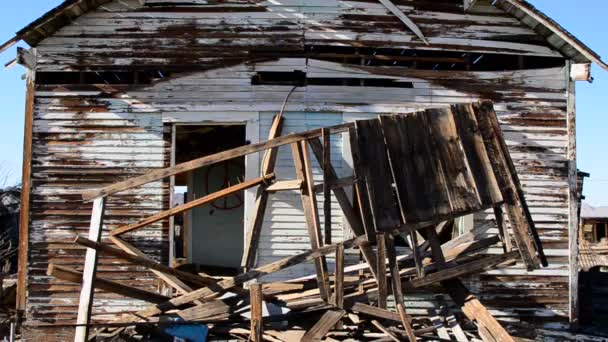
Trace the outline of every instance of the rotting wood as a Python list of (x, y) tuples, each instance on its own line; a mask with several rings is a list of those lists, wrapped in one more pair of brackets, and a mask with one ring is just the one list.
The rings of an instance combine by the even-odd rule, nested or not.
[(388, 0), (379, 0), (389, 11), (399, 18), (399, 20), (403, 22), (415, 35), (427, 45), (430, 45), (428, 41), (418, 26), (395, 5), (392, 1)]
[(507, 226), (504, 219), (504, 213), (501, 207), (499, 206), (494, 208), (494, 211), (496, 222), (503, 247), (504, 253), (512, 251), (513, 247), (512, 246), (510, 234)]
[(28, 256), (30, 236), (30, 202), (31, 190), (32, 168), (33, 131), (35, 103), (35, 73), (29, 70), (26, 74), (26, 95), (24, 125), (24, 143), (22, 169), (20, 208), (19, 219), (18, 264), (16, 306), (16, 310), (25, 310), (26, 301), (27, 285)]
[(262, 286), (258, 283), (254, 283), (249, 286), (250, 295), (251, 315), (250, 322), (251, 320), (250, 327), (251, 332), (250, 339), (253, 342), (263, 342), (263, 323), (262, 290)]
[(334, 305), (339, 308), (344, 308), (344, 272), (345, 264), (344, 245), (338, 244), (335, 254), (335, 272), (334, 274), (335, 282), (333, 300)]
[[(167, 301), (169, 297), (156, 293), (125, 285), (98, 277), (94, 277), (94, 283), (96, 288), (113, 293), (132, 298), (158, 304)], [(83, 273), (64, 267), (52, 264), (49, 264), (47, 275), (52, 276), (67, 281), (78, 284), (83, 284)]]
[(392, 340), (398, 342), (402, 341), (385, 327), (376, 320), (372, 320), (371, 322), (376, 328), (382, 332)]

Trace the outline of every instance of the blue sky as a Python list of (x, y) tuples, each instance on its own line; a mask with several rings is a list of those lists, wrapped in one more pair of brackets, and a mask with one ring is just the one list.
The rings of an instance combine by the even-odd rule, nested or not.
[[(595, 79), (593, 85), (582, 82), (577, 83), (577, 122), (578, 168), (592, 174), (585, 184), (585, 194), (592, 205), (608, 205), (608, 106), (604, 101), (608, 101), (608, 73), (595, 66), (592, 73)], [(4, 177), (9, 172), (8, 185), (18, 182), (21, 176), (21, 169), (23, 138), (23, 117), (25, 85), (21, 77), (25, 71), (18, 66), (8, 70), (0, 69), (0, 188)], [(531, 0), (532, 3), (573, 33), (608, 61), (608, 30), (606, 20), (608, 9), (608, 1), (604, 0)], [(0, 38), (3, 42), (12, 37), (16, 31), (48, 10), (62, 2), (61, 0), (23, 0), (18, 2), (8, 1), (0, 1)], [(0, 56), (1, 65), (15, 57), (15, 47)]]

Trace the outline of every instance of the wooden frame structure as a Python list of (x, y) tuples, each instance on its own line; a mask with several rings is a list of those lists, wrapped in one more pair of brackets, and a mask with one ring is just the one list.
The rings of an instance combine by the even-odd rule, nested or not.
[[(265, 301), (290, 309), (293, 316), (320, 310), (324, 312), (316, 323), (298, 337), (305, 341), (317, 341), (341, 326), (340, 321), (348, 314), (361, 314), (374, 317), (373, 326), (394, 341), (401, 335), (412, 341), (425, 331), (415, 329), (405, 306), (404, 290), (436, 284), (443, 286), (469, 319), (477, 324), (479, 334), (484, 341), (512, 341), (511, 337), (458, 278), (521, 259), (529, 270), (547, 263), (491, 103), (485, 102), (423, 111), (408, 115), (388, 116), (299, 133), (281, 136), (282, 112), (274, 118), (268, 141), (241, 147), (194, 160), (84, 193), (83, 198), (94, 202), (88, 238), (80, 237), (74, 242), (87, 247), (84, 267), (75, 341), (85, 341), (89, 335), (94, 287), (141, 299), (143, 295), (134, 289), (105, 281), (96, 276), (97, 253), (107, 253), (124, 260), (148, 268), (175, 289), (176, 297), (164, 299), (150, 295), (151, 307), (115, 319), (110, 325), (158, 324), (159, 317), (170, 311), (185, 320), (214, 324), (221, 330), (222, 322), (237, 322), (244, 309), (242, 302), (220, 296), (228, 292), (239, 298), (248, 298), (250, 305), (250, 330), (234, 327), (228, 331), (233, 335), (249, 335), (252, 341), (282, 340), (279, 332), (266, 335), (261, 302)], [(222, 279), (187, 273), (158, 263), (121, 239), (121, 235), (237, 192), (258, 186), (254, 217), (248, 231), (243, 262), (244, 274)], [(265, 150), (260, 176), (109, 232), (110, 239), (118, 248), (101, 242), (105, 199), (113, 194), (207, 165)], [(310, 250), (256, 267), (255, 257), (269, 196), (276, 192), (299, 190), (310, 241)], [(473, 232), (442, 243), (438, 233), (456, 217), (493, 208), (500, 235), (479, 240)], [(356, 176), (339, 180), (329, 158), (330, 139), (331, 134), (349, 134)], [(307, 291), (308, 277), (288, 282), (245, 286), (251, 281), (307, 261), (313, 261), (315, 268), (313, 288)], [(343, 213), (356, 237), (335, 244), (328, 229), (327, 205), (332, 191)], [(294, 180), (276, 181), (274, 174), (278, 146), (291, 145), (296, 176)], [(362, 264), (345, 266), (344, 249), (358, 248), (364, 258)], [(403, 235), (411, 246), (411, 254), (397, 255), (394, 239)], [(311, 155), (315, 156), (323, 170), (323, 185), (314, 184)], [(74, 282), (74, 272), (51, 265), (49, 274)], [(501, 241), (506, 251), (501, 255), (475, 254)], [(322, 193), (326, 216), (325, 227), (321, 225), (316, 193)], [(336, 253), (336, 270), (330, 273), (325, 256)], [(387, 295), (393, 293), (397, 314), (387, 310)], [(377, 319), (399, 323), (404, 330), (389, 329)], [(354, 186), (356, 206), (352, 204), (345, 191), (347, 186)], [(362, 272), (355, 282), (346, 276), (353, 272)], [(503, 219), (503, 207), (508, 218), (509, 228)]]

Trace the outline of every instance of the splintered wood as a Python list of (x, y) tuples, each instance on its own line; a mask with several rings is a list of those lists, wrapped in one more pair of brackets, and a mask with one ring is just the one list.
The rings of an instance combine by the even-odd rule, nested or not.
[[(48, 275), (83, 285), (76, 340), (85, 342), (89, 325), (101, 326), (95, 337), (130, 333), (129, 326), (207, 324), (211, 336), (256, 341), (319, 341), (370, 340), (395, 341), (425, 339), (468, 341), (472, 333), (485, 341), (513, 341), (511, 337), (478, 298), (465, 287), (461, 277), (518, 262), (531, 270), (546, 264), (546, 260), (491, 103), (476, 103), (422, 111), (406, 115), (387, 116), (280, 137), (282, 116), (275, 117), (269, 141), (219, 153), (85, 193), (84, 199), (97, 198), (89, 238), (80, 237), (74, 242), (88, 249), (83, 272), (50, 264)], [(154, 261), (121, 237), (150, 224), (237, 191), (258, 185), (257, 197), (246, 241), (242, 273), (232, 277), (216, 278), (176, 269)], [(199, 167), (232, 158), (265, 151), (261, 176), (129, 225), (123, 225), (108, 233), (112, 246), (100, 239), (104, 200), (109, 195)], [(255, 258), (269, 196), (284, 191), (299, 192), (311, 249), (264, 265), (256, 265)], [(170, 297), (137, 289), (135, 278), (128, 285), (106, 280), (96, 274), (96, 253), (104, 253), (150, 270), (175, 291)], [(149, 302), (149, 307), (104, 321), (91, 316), (94, 288)], [(426, 313), (408, 311), (406, 297), (420, 288), (447, 293), (462, 312), (431, 309)], [(330, 135), (347, 134), (351, 147), (354, 177), (338, 178), (330, 157)], [(490, 237), (480, 226), (459, 235), (453, 219), (486, 210), (495, 213), (499, 234)], [(276, 180), (273, 173), (278, 147), (291, 144), (296, 180)], [(331, 196), (332, 192), (355, 238), (339, 241), (331, 235)], [(305, 262), (312, 262), (316, 273), (281, 282), (266, 282), (267, 276)], [(322, 184), (314, 184), (312, 155), (323, 170)], [(484, 252), (497, 243), (502, 243), (504, 254), (490, 255)], [(324, 219), (320, 220), (317, 193), (322, 197)], [(360, 264), (352, 263), (353, 250), (362, 256)], [(336, 257), (333, 266), (328, 261), (332, 255)]]

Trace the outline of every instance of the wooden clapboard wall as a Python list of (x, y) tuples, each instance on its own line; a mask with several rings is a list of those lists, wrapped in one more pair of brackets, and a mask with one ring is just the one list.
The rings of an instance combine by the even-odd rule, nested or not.
[(84, 68), (132, 69), (142, 65), (155, 65), (198, 68), (238, 63), (239, 59), (273, 57), (280, 53), (284, 56), (302, 54), (308, 46), (338, 46), (412, 48), (433, 51), (449, 50), (456, 51), (518, 54), (530, 56), (561, 57), (558, 52), (550, 48), (543, 38), (511, 16), (492, 6), (489, 0), (479, 1), (473, 9), (465, 14), (462, 1), (421, 1), (407, 0), (395, 2), (420, 26), (430, 44), (424, 44), (396, 17), (378, 1), (317, 0), (245, 1), (180, 1), (173, 7), (170, 0), (157, 5), (142, 6), (139, 0), (110, 1), (92, 12), (75, 19), (73, 25), (68, 25), (38, 45), (39, 53), (45, 57), (39, 61), (38, 70), (80, 70)]
[[(33, 145), (33, 179), (26, 324), (70, 322), (75, 316), (79, 287), (50, 279), (44, 273), (49, 262), (75, 267), (81, 264), (83, 251), (67, 243), (86, 228), (91, 205), (80, 201), (77, 193), (169, 164), (170, 137), (167, 123), (207, 115), (214, 118), (256, 114), (260, 138), (266, 137), (272, 115), (277, 112), (291, 86), (251, 85), (251, 79), (258, 71), (306, 71), (308, 78), (389, 79), (412, 84), (409, 88), (332, 85), (311, 85), (295, 90), (287, 109), (285, 133), (335, 124), (354, 117), (364, 118), (412, 112), (423, 108), (488, 99), (493, 100), (551, 266), (528, 274), (522, 265), (484, 275), (472, 283), (497, 316), (549, 324), (566, 320), (568, 304), (568, 189), (566, 152), (569, 140), (566, 125), (568, 73), (565, 67), (493, 72), (436, 71), (340, 64), (301, 56), (303, 50), (311, 45), (419, 48), (434, 50), (495, 52), (513, 55), (557, 56), (535, 33), (482, 0), (471, 14), (463, 14), (461, 1), (398, 1), (401, 8), (415, 19), (433, 44), (424, 47), (388, 10), (371, 1), (263, 1), (253, 5), (238, 1), (206, 2), (195, 0), (181, 7), (159, 6), (142, 8), (138, 0), (114, 1), (80, 17), (37, 46), (38, 71), (178, 69), (186, 70), (149, 85), (113, 85), (75, 84), (37, 85)], [(303, 219), (299, 214), (299, 199), (286, 193), (277, 196), (271, 203), (272, 215), (266, 218), (258, 261), (266, 262), (307, 248)], [(109, 203), (109, 225), (137, 219), (168, 207), (168, 185), (157, 182), (134, 192), (114, 196)], [(155, 289), (155, 278), (114, 259), (103, 259), (100, 267), (102, 276), (132, 284), (135, 275), (139, 286)], [(143, 250), (162, 261), (166, 258), (168, 238), (163, 223), (137, 233), (137, 242)], [(108, 294), (96, 295), (95, 312), (122, 311), (135, 303)], [(346, 176), (352, 168), (349, 158), (341, 159), (340, 151), (348, 149), (348, 139), (335, 139), (332, 152), (333, 164)], [(415, 313), (426, 313), (431, 297), (424, 295), (407, 298)], [(290, 153), (288, 149), (280, 153), (278, 175), (289, 179)], [(303, 266), (280, 275), (286, 277), (311, 272), (313, 267)], [(341, 218), (336, 215), (333, 226), (336, 239), (343, 237)], [(477, 225), (493, 219), (491, 212), (476, 217)], [(242, 64), (244, 60), (266, 56), (273, 60)], [(211, 67), (210, 71), (190, 70)]]

